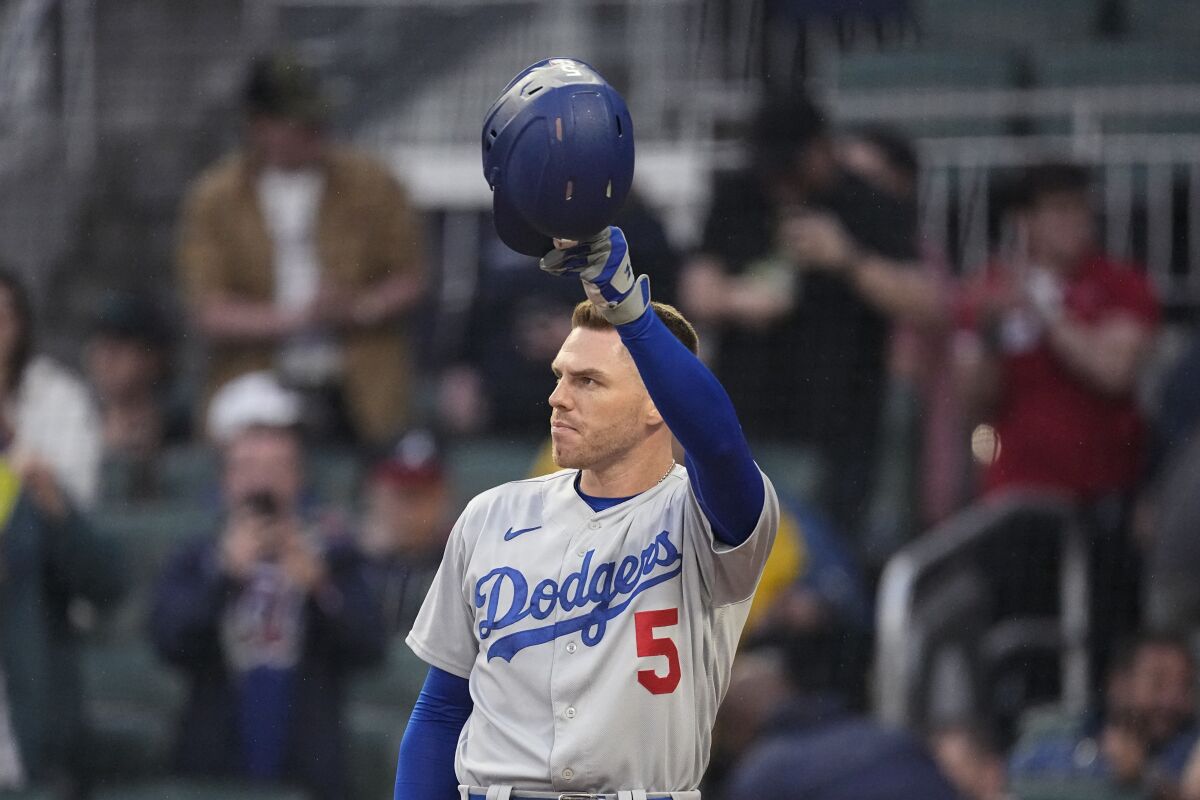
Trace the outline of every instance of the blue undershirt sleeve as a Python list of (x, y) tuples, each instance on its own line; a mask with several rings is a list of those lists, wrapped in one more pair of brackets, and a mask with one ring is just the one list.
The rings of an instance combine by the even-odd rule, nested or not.
[(394, 800), (457, 800), (459, 794), (454, 762), (459, 736), (473, 708), (468, 681), (432, 666), (409, 718), (399, 750)]
[(741, 545), (753, 531), (761, 514), (765, 497), (765, 488), (728, 395), (712, 373), (670, 331), (649, 307), (638, 320), (617, 326), (618, 333), (631, 354), (650, 395), (669, 428), (684, 448), (689, 477), (696, 497), (718, 540), (730, 546)]

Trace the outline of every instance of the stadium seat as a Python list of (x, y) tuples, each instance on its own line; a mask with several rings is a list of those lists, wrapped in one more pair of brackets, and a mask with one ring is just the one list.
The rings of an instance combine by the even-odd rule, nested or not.
[(146, 641), (112, 643), (89, 643), (83, 650), (83, 667), (88, 741), (87, 756), (90, 773), (100, 779), (132, 779), (164, 774), (168, 766), (170, 744), (174, 736), (173, 728), (183, 693), (182, 683), (171, 669), (160, 662)]
[(310, 487), (318, 502), (339, 507), (353, 506), (357, 501), (363, 469), (362, 459), (354, 451), (339, 449), (313, 449), (308, 455), (306, 468)]
[[(833, 95), (835, 113), (839, 96), (888, 91), (923, 93), (945, 90), (1004, 89), (1014, 86), (1019, 69), (1010, 52), (1000, 49), (978, 48), (955, 50), (903, 50), (846, 54), (826, 67), (830, 85), (837, 88)], [(1007, 119), (982, 117), (949, 119), (912, 115), (894, 124), (898, 129), (915, 138), (1001, 135), (1009, 132), (1010, 124)]]
[(377, 668), (356, 673), (348, 683), (347, 697), (350, 705), (360, 705), (374, 708), (387, 707), (400, 710), (407, 714), (415, 702), (423, 685), (429, 666), (419, 659), (404, 642), (401, 636), (396, 636), (390, 646), (388, 656), (384, 664)]
[(802, 501), (815, 501), (820, 484), (822, 467), (818, 454), (812, 449), (771, 442), (754, 441), (750, 443), (752, 452), (762, 471), (770, 477), (779, 494)]
[(169, 501), (181, 503), (200, 503), (212, 500), (217, 494), (219, 457), (213, 448), (201, 445), (184, 445), (165, 449), (160, 458), (163, 495)]
[(408, 720), (408, 712), (386, 707), (374, 708), (359, 705), (352, 707), (347, 714), (347, 724), (349, 731), (348, 757), (350, 785), (350, 796), (366, 798), (385, 798), (391, 796), (395, 778), (398, 748)]
[(1067, 48), (1038, 49), (1034, 54), (1034, 75), (1038, 85), (1052, 87), (1109, 86), (1128, 86), (1200, 82), (1200, 54), (1195, 47), (1173, 47), (1147, 43), (1081, 45)]
[(1196, 39), (1200, 36), (1200, 17), (1195, 0), (1131, 0), (1125, 4), (1128, 17), (1129, 31), (1136, 40), (1157, 43), (1176, 43), (1184, 47), (1194, 47)]
[(1003, 0), (915, 0), (915, 12), (922, 39), (934, 46), (955, 45), (970, 47), (981, 43), (1020, 45), (1088, 41), (1095, 33), (1098, 13), (1096, 0)]
[(310, 800), (305, 793), (295, 789), (279, 788), (248, 783), (230, 782), (210, 782), (190, 780), (164, 780), (150, 783), (104, 788), (92, 794), (93, 800)]
[(456, 442), (447, 448), (446, 458), (456, 496), (461, 505), (477, 494), (502, 483), (527, 477), (541, 442), (537, 440), (511, 438), (507, 439), (475, 439)]
[(121, 548), (133, 587), (123, 602), (105, 621), (97, 633), (101, 638), (131, 640), (143, 637), (146, 609), (156, 580), (171, 553), (184, 541), (211, 530), (215, 520), (213, 512), (193, 506), (167, 503), (144, 506), (102, 510), (94, 515), (93, 522), (102, 533), (116, 541)]
[(1020, 800), (1148, 800), (1149, 794), (1142, 789), (1113, 787), (1109, 781), (1097, 780), (1073, 780), (1069, 782), (1057, 780), (1015, 780), (1010, 788), (1012, 796)]
[(389, 797), (394, 783), (398, 747), (410, 714), (429, 667), (413, 654), (400, 637), (395, 637), (390, 647), (388, 658), (383, 668), (355, 674), (348, 685), (346, 721), (348, 732), (348, 757), (352, 797)]
[(1004, 49), (966, 48), (943, 50), (900, 50), (846, 54), (830, 66), (832, 83), (842, 92), (890, 89), (962, 88), (1003, 88), (1011, 85), (1014, 77), (1014, 63), (1010, 53)]
[[(1052, 88), (1143, 86), (1200, 83), (1200, 55), (1194, 48), (1153, 45), (1142, 43), (1098, 44), (1038, 51), (1033, 64), (1033, 75), (1038, 86)], [(1193, 113), (1166, 113), (1150, 115), (1107, 114), (1100, 119), (1100, 130), (1105, 133), (1200, 133), (1200, 115)], [(1041, 127), (1042, 133), (1067, 133), (1070, 129), (1070, 121), (1064, 116), (1061, 120), (1051, 121)]]
[[(168, 502), (178, 504), (211, 504), (218, 498), (220, 474), (220, 455), (214, 448), (201, 445), (190, 445), (170, 448), (163, 453), (161, 460), (163, 497)], [(360, 457), (352, 450), (315, 448), (309, 451), (306, 465), (310, 487), (321, 502), (332, 504), (352, 503), (357, 495), (362, 466)]]
[(28, 790), (10, 791), (0, 790), (0, 800), (62, 800), (60, 795), (48, 789), (26, 789)]

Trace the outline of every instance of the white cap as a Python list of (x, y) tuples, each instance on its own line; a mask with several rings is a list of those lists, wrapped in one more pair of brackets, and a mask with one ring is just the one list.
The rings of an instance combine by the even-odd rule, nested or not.
[(301, 421), (301, 398), (294, 392), (284, 388), (270, 371), (258, 371), (242, 375), (221, 386), (213, 396), (208, 409), (207, 427), (210, 438), (220, 444), (226, 444), (241, 432), (250, 427), (292, 427)]

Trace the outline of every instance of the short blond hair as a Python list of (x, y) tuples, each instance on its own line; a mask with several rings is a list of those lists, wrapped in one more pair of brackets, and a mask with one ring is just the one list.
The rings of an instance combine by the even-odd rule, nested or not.
[[(695, 328), (674, 306), (656, 301), (651, 301), (651, 306), (658, 317), (676, 338), (680, 340), (691, 353), (698, 354), (699, 339)], [(571, 323), (572, 329), (581, 328), (596, 330), (606, 330), (615, 327), (603, 315), (591, 300), (584, 300), (577, 304), (572, 314)]]

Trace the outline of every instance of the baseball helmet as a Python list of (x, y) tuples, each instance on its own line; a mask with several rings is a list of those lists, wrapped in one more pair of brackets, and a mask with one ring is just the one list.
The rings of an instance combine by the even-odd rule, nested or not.
[(589, 64), (570, 58), (550, 58), (528, 66), (509, 83), (487, 112), (482, 129), (482, 151), (484, 175), (493, 192), (494, 225), (502, 241), (513, 250), (531, 256), (543, 256), (552, 246), (550, 238), (581, 239), (596, 234), (612, 222), (631, 188), (634, 168), (634, 144), (631, 118), (623, 98)]

